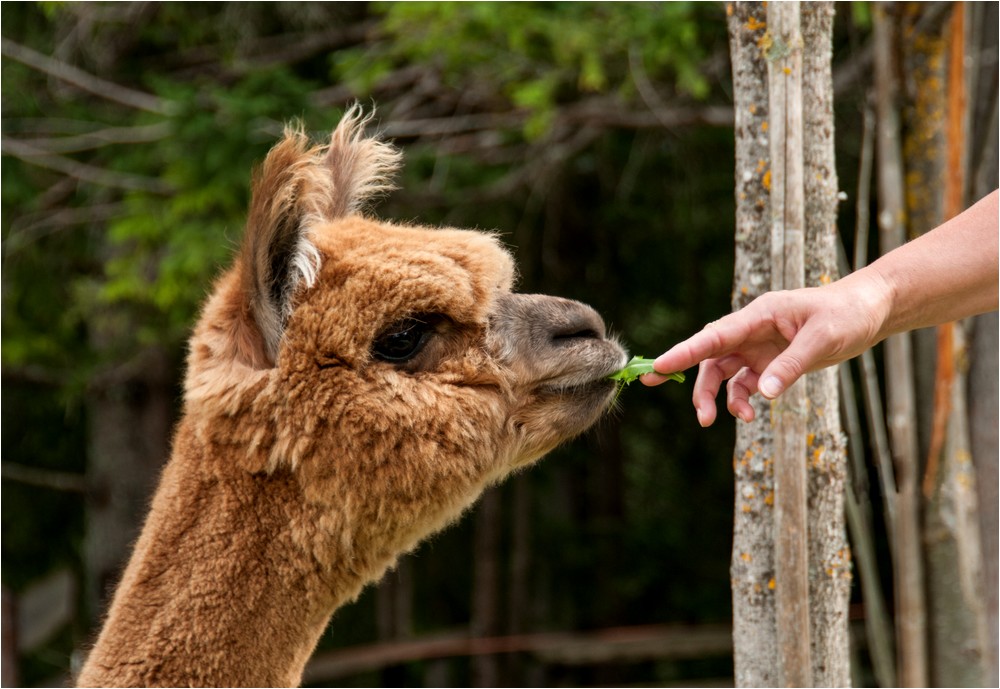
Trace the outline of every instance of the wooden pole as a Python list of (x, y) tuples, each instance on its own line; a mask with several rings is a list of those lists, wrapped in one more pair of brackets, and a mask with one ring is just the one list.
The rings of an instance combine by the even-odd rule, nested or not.
[[(772, 404), (775, 438), (775, 593), (778, 652), (778, 681), (781, 686), (805, 687), (812, 685), (808, 578), (806, 432), (807, 415), (805, 381), (800, 379)], [(772, 290), (804, 288), (804, 225), (802, 82), (802, 39), (800, 31), (800, 7), (798, 2), (768, 4), (768, 23), (771, 41), (768, 68), (771, 119), (770, 140), (772, 167), (771, 208), (772, 214)]]
[[(902, 687), (927, 687), (926, 612), (920, 526), (919, 463), (915, 425), (916, 409), (911, 340), (908, 332), (888, 337), (884, 345), (886, 374), (888, 427), (897, 486), (895, 530), (893, 534), (899, 681)], [(874, 61), (877, 123), (876, 156), (878, 171), (879, 210), (878, 221), (882, 253), (887, 253), (905, 242), (904, 182), (899, 134), (899, 116), (896, 104), (897, 90), (894, 66), (895, 29), (889, 16), (891, 3), (877, 3), (874, 15)]]
[[(773, 493), (774, 487), (774, 439), (768, 400), (756, 395), (750, 399), (756, 413), (753, 422), (736, 424), (736, 445), (733, 460), (735, 498), (733, 544), (730, 574), (732, 588), (734, 669), (736, 686), (776, 686), (778, 658), (775, 622), (775, 591)], [(771, 121), (767, 84), (767, 62), (762, 47), (769, 39), (766, 8), (762, 2), (733, 2), (726, 7), (733, 73), (736, 213), (733, 311), (740, 309), (771, 288), (771, 186), (769, 131)]]

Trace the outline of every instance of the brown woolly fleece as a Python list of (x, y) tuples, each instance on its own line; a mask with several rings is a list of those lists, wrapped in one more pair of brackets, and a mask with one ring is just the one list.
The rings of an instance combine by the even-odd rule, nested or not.
[(232, 268), (219, 279), (191, 338), (182, 418), (145, 526), (115, 595), (104, 626), (77, 682), (82, 686), (294, 686), (335, 608), (353, 599), (424, 538), (455, 520), (489, 486), (590, 426), (608, 406), (615, 388), (605, 377), (625, 364), (623, 348), (606, 337), (601, 317), (584, 304), (554, 297), (513, 294), (514, 264), (494, 236), (479, 232), (394, 225), (364, 217), (359, 209), (372, 194), (386, 190), (400, 157), (394, 148), (362, 134), (368, 119), (356, 108), (348, 112), (325, 146), (312, 147), (300, 131), (287, 131), (256, 174), (244, 241)]

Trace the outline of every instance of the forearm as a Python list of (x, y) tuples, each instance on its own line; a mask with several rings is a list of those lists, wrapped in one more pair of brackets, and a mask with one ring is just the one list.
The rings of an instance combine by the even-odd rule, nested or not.
[(887, 316), (879, 331), (880, 339), (902, 331), (939, 324), (994, 310), (998, 308), (998, 192), (994, 191), (969, 209), (932, 231), (896, 249), (844, 280), (865, 280), (883, 290), (888, 303)]

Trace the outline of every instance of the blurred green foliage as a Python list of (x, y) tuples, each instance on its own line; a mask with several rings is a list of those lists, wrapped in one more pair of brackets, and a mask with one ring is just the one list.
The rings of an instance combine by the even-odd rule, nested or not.
[(488, 84), (514, 105), (532, 112), (522, 133), (531, 140), (545, 134), (557, 107), (579, 98), (580, 94), (612, 92), (627, 98), (635, 98), (635, 86), (629, 75), (629, 59), (634, 59), (647, 66), (650, 78), (675, 86), (679, 91), (703, 98), (708, 94), (709, 84), (698, 68), (706, 53), (706, 45), (700, 41), (699, 20), (716, 13), (715, 8), (697, 7), (698, 3), (656, 3), (648, 6), (632, 3), (566, 3), (443, 2), (437, 3), (378, 3), (373, 10), (380, 15), (386, 40), (339, 55), (333, 77), (346, 80), (364, 91), (399, 63), (429, 63), (439, 69), (444, 84), (461, 91), (473, 84)]

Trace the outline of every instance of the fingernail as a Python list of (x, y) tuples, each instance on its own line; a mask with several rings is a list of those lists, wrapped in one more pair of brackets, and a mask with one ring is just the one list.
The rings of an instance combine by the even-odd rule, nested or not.
[(761, 380), (758, 386), (761, 393), (768, 399), (774, 399), (783, 392), (783, 384), (776, 376), (768, 376)]

